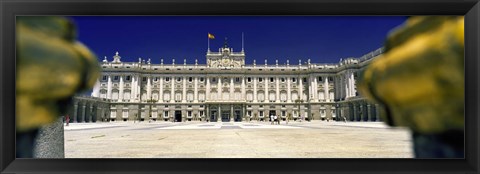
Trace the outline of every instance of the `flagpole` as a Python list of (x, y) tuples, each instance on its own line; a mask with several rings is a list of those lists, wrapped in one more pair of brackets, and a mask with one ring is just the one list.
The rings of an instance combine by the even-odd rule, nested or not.
[(242, 31), (242, 52), (244, 52), (244, 33)]
[(210, 39), (208, 35), (208, 33), (207, 33), (208, 47), (208, 51), (206, 52), (210, 52), (210, 44), (209, 43)]

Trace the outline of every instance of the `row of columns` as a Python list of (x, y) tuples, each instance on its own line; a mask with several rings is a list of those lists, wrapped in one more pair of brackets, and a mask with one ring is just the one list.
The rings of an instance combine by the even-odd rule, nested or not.
[[(87, 102), (79, 102), (74, 104), (73, 109), (73, 113), (69, 114), (70, 116), (70, 122), (78, 123), (85, 122), (95, 122), (100, 119), (102, 119), (105, 114), (105, 108), (98, 106), (93, 103)], [(100, 118), (98, 114), (98, 113), (100, 109)]]
[[(140, 77), (137, 75), (132, 75), (132, 84), (131, 89), (130, 102), (138, 102), (141, 96), (142, 90), (141, 92)], [(210, 99), (210, 94), (211, 86), (210, 82), (211, 78), (207, 76), (206, 95), (208, 100), (222, 100), (222, 77), (214, 77), (218, 78), (217, 85), (217, 93), (218, 99)], [(318, 76), (310, 76), (310, 85), (308, 85), (309, 89), (310, 99), (319, 100), (318, 90)], [(354, 85), (353, 73), (347, 73), (349, 77), (345, 87), (346, 89), (347, 97), (355, 96), (354, 87), (351, 86)], [(327, 103), (334, 100), (330, 97), (328, 76), (322, 76), (324, 84), (324, 99)], [(298, 80), (298, 99), (302, 100), (306, 100), (304, 90), (303, 77), (299, 77), (295, 79)], [(147, 75), (146, 97), (148, 100), (152, 98), (152, 77)], [(174, 102), (175, 98), (175, 92), (177, 89), (175, 88), (176, 76), (171, 76), (171, 82), (170, 87), (171, 97), (170, 102)], [(124, 79), (123, 75), (119, 75), (119, 79), (120, 83), (118, 101), (121, 102), (124, 96)], [(292, 98), (291, 94), (292, 88), (292, 77), (286, 78), (287, 84), (287, 98), (288, 102), (292, 102)], [(112, 76), (109, 74), (107, 85), (107, 99), (112, 99)], [(265, 100), (269, 100), (269, 79), (266, 77), (262, 77), (264, 80), (264, 92)], [(188, 77), (182, 76), (183, 81), (182, 88), (182, 102), (186, 102), (186, 86)], [(275, 82), (276, 99), (278, 103), (280, 100), (280, 81), (278, 76), (275, 78), (276, 84)], [(164, 86), (163, 84), (165, 76), (159, 77), (158, 76), (160, 84), (159, 91), (157, 99), (163, 98)], [(258, 77), (253, 78), (253, 94), (254, 102), (258, 101), (257, 91)], [(198, 101), (198, 77), (194, 77), (194, 102)], [(241, 78), (241, 92), (243, 100), (246, 93), (245, 84), (245, 78)], [(233, 77), (230, 77), (230, 94), (234, 94), (234, 88)], [(94, 92), (95, 96), (93, 97), (98, 97), (99, 92), (97, 87)]]
[(372, 104), (367, 102), (361, 101), (355, 101), (351, 102), (340, 104), (340, 106), (337, 110), (339, 121), (346, 119), (348, 120), (346, 121), (381, 121), (380, 113), (380, 109), (378, 104)]

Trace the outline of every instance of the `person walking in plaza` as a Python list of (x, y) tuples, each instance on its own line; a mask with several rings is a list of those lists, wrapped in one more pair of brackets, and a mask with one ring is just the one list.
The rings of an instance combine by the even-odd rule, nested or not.
[(66, 126), (69, 126), (70, 118), (68, 114), (66, 116), (65, 122), (66, 120)]

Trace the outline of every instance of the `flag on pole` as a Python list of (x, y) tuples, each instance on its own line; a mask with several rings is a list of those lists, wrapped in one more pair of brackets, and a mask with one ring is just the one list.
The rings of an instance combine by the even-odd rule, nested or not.
[(208, 38), (211, 39), (215, 39), (215, 36), (212, 34), (208, 33)]

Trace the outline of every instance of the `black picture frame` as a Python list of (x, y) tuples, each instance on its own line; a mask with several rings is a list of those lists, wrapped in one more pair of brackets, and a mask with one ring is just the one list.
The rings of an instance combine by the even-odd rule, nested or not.
[[(281, 0), (277, 1), (269, 0), (208, 0), (204, 1), (186, 0), (160, 0), (156, 1), (150, 0), (50, 0), (0, 0), (0, 7), (1, 17), (0, 24), (1, 54), (0, 69), (0, 173), (7, 173), (187, 173), (367, 173), (478, 173), (480, 165), (479, 158), (478, 127), (479, 123), (478, 102), (478, 87), (480, 47), (479, 27), (480, 5), (477, 0), (322, 0)], [(15, 19), (15, 15), (154, 15), (465, 15), (465, 106), (466, 148), (465, 159), (39, 159), (15, 159)]]

